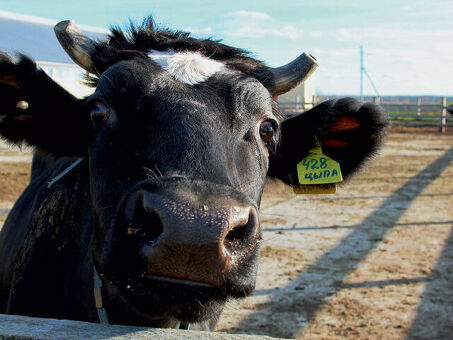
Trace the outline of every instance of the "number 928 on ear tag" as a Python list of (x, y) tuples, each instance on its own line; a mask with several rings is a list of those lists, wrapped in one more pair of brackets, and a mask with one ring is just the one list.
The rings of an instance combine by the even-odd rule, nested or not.
[(309, 151), (309, 155), (297, 164), (297, 172), (299, 185), (294, 188), (295, 193), (302, 194), (321, 194), (336, 193), (336, 183), (343, 181), (339, 163), (324, 155), (320, 147), (317, 146)]

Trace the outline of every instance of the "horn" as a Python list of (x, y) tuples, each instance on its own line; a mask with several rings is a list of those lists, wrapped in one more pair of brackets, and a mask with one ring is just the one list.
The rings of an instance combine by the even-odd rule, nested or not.
[(82, 34), (73, 21), (66, 20), (55, 24), (54, 31), (59, 42), (68, 55), (69, 55), (74, 62), (87, 71), (93, 74), (98, 74), (91, 57), (95, 49), (95, 42)]
[(318, 66), (316, 59), (310, 54), (303, 53), (297, 58), (291, 62), (283, 66), (276, 68), (271, 68), (268, 73), (264, 82), (266, 87), (273, 96), (281, 95), (288, 92), (302, 83), (313, 73)]

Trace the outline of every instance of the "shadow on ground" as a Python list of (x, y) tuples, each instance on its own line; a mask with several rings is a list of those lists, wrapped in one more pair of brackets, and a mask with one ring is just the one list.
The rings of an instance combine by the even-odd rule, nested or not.
[[(416, 317), (409, 332), (408, 339), (453, 339), (453, 305), (449, 304), (452, 299), (444, 299), (445, 295), (453, 296), (453, 269), (451, 265), (453, 261), (453, 225), (448, 239), (444, 246), (442, 253), (439, 259), (422, 296), (421, 301), (418, 308)], [(438, 308), (433, 308), (434, 304)], [(439, 308), (439, 304), (443, 307)]]
[[(352, 231), (335, 246), (310, 266), (296, 279), (283, 289), (289, 298), (282, 298), (282, 294), (277, 294), (240, 322), (237, 329), (247, 329), (252, 324), (259, 324), (263, 319), (262, 313), (266, 313), (265, 319), (270, 323), (275, 323), (274, 333), (268, 334), (268, 328), (263, 328), (262, 334), (258, 328), (254, 328), (254, 333), (283, 337), (297, 337), (307, 327), (328, 299), (341, 289), (349, 288), (343, 282), (345, 278), (357, 268), (361, 261), (377, 247), (385, 236), (396, 226), (399, 219), (410, 206), (416, 197), (446, 169), (453, 160), (453, 147), (409, 180), (391, 195), (387, 197), (383, 203), (359, 225), (351, 226)], [(450, 278), (440, 285), (437, 283), (440, 276), (413, 278), (418, 282), (428, 281), (428, 286), (419, 310), (419, 316), (415, 321), (411, 334), (415, 339), (419, 328), (425, 327), (426, 321), (419, 322), (429, 311), (429, 305), (437, 294), (453, 294), (452, 277), (452, 268), (442, 268), (442, 258), (439, 264), (442, 277), (446, 275)], [(300, 320), (298, 329), (284, 329), (278, 325), (278, 315), (285, 312), (296, 313)], [(452, 255), (452, 237), (445, 246), (444, 254)], [(374, 283), (375, 285), (403, 284), (397, 280), (391, 280), (386, 282)], [(446, 325), (438, 325), (437, 334), (445, 334)], [(445, 306), (445, 312), (453, 314), (453, 306)], [(446, 291), (444, 286), (449, 283), (450, 290)], [(448, 330), (452, 334), (452, 325), (450, 324)], [(436, 275), (440, 275), (436, 269)], [(297, 294), (291, 293), (297, 290)], [(256, 292), (260, 295), (264, 292)]]

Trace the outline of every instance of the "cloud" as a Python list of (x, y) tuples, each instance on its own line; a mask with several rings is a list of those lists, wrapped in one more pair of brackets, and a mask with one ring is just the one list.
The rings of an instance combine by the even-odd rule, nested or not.
[(249, 24), (247, 25), (235, 26), (237, 28), (226, 31), (223, 35), (227, 37), (242, 38), (262, 38), (268, 36), (279, 37), (289, 39), (299, 39), (302, 35), (302, 31), (294, 26), (290, 25), (287, 25), (279, 27), (265, 27), (258, 25)]
[(254, 12), (241, 10), (241, 11), (232, 12), (228, 13), (221, 17), (216, 21), (215, 25), (203, 28), (189, 27), (185, 30), (196, 34), (221, 36), (223, 38), (248, 38), (253, 39), (267, 37), (276, 37), (288, 39), (299, 39), (302, 35), (302, 30), (293, 25), (280, 23), (268, 14), (264, 12)]
[(210, 26), (198, 28), (189, 26), (184, 28), (183, 31), (198, 35), (211, 35), (213, 32), (213, 28)]
[[(403, 41), (409, 41), (413, 42), (417, 41), (421, 42), (421, 39), (440, 39), (438, 38), (447, 39), (451, 39), (453, 32), (453, 28), (443, 29), (422, 29), (406, 28), (384, 27), (377, 27), (373, 28), (340, 28), (330, 33), (336, 40), (344, 42), (355, 42), (357, 43), (368, 42), (372, 43), (371, 39), (384, 39), (388, 41), (396, 40)], [(421, 46), (424, 44), (418, 44)]]
[(260, 20), (271, 21), (275, 21), (273, 18), (266, 13), (262, 12), (254, 12), (242, 10), (241, 11), (231, 12), (233, 13), (229, 13), (225, 16), (230, 17), (237, 17), (251, 19)]
[(220, 27), (223, 35), (228, 37), (241, 38), (261, 38), (270, 36), (291, 39), (297, 39), (301, 37), (302, 31), (295, 26), (290, 24), (282, 24), (266, 13), (262, 12), (257, 12), (239, 11), (237, 12), (228, 13), (221, 21)]
[(297, 39), (301, 37), (303, 32), (301, 29), (293, 25), (286, 25), (280, 28), (276, 28), (269, 31), (273, 35), (290, 39)]

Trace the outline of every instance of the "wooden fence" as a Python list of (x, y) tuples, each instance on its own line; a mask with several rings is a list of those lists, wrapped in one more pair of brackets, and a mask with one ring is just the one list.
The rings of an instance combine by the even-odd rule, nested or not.
[[(453, 129), (453, 116), (447, 112), (447, 98), (443, 97), (438, 103), (434, 102), (424, 102), (419, 98), (414, 102), (383, 101), (378, 97), (374, 97), (371, 101), (382, 106), (393, 126), (424, 127), (429, 127), (438, 128), (441, 133), (446, 132), (447, 127)], [(306, 101), (284, 102), (279, 102), (279, 106), (285, 115), (290, 116), (303, 112), (326, 99), (313, 96), (312, 100)]]

